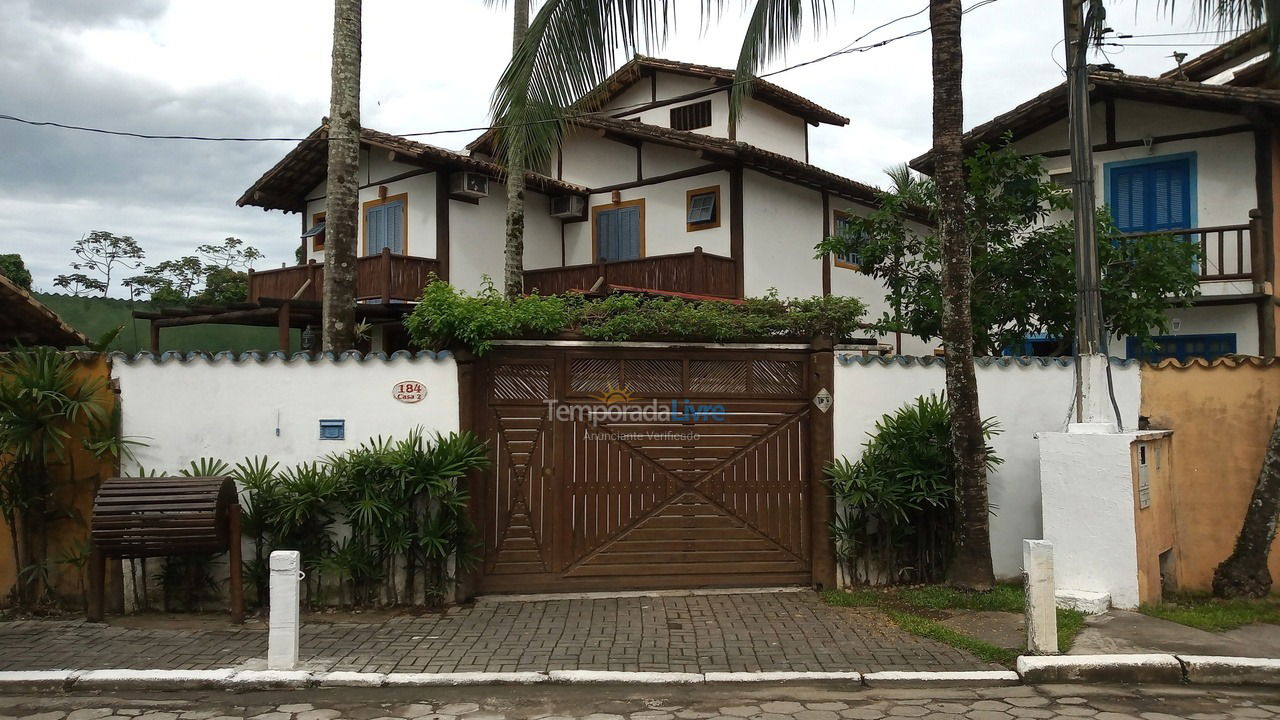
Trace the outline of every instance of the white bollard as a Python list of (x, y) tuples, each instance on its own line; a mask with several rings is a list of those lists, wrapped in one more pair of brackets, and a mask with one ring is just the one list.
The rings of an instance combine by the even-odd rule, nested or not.
[(299, 551), (275, 551), (270, 554), (270, 606), (267, 666), (273, 670), (294, 670), (297, 664), (299, 651), (300, 611), (300, 592), (299, 585), (302, 578), (300, 555)]
[(1056, 605), (1052, 543), (1044, 540), (1023, 539), (1023, 556), (1025, 599), (1025, 618), (1028, 653), (1040, 655), (1058, 654), (1056, 618)]

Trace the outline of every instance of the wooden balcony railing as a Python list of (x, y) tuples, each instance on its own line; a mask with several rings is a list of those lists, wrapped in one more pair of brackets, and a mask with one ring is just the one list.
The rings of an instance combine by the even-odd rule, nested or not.
[(590, 290), (603, 277), (605, 285), (620, 285), (672, 292), (679, 292), (730, 298), (736, 297), (735, 261), (730, 258), (703, 252), (699, 246), (693, 252), (649, 257), (632, 260), (547, 268), (524, 271), (524, 283), (528, 292), (548, 295), (559, 294), (574, 290)]
[(1252, 223), (1166, 231), (1159, 233), (1137, 233), (1125, 236), (1130, 238), (1145, 237), (1161, 234), (1170, 234), (1198, 244), (1201, 252), (1201, 258), (1197, 268), (1200, 281), (1245, 281), (1254, 279), (1255, 268), (1260, 268), (1262, 264), (1255, 261), (1254, 255), (1257, 250), (1252, 242), (1255, 230)]
[[(417, 301), (432, 272), (439, 273), (439, 262), (434, 259), (400, 255), (385, 250), (382, 254), (358, 258), (356, 268), (356, 299), (362, 301)], [(250, 270), (248, 300), (255, 303), (264, 298), (318, 301), (322, 299), (324, 279), (324, 265), (312, 261), (304, 265), (255, 272)]]

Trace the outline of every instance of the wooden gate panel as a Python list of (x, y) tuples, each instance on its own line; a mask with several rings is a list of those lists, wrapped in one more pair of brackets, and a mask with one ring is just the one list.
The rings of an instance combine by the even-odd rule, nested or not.
[[(485, 485), (484, 510), (486, 561), (480, 587), (490, 591), (717, 586), (805, 583), (810, 582), (810, 502), (807, 449), (810, 407), (806, 395), (804, 356), (793, 353), (694, 352), (687, 358), (674, 358), (667, 352), (533, 350), (518, 356), (512, 351), (498, 351), (488, 365), (488, 433), (497, 458)], [(669, 416), (554, 417), (546, 399), (597, 409), (657, 405)]]

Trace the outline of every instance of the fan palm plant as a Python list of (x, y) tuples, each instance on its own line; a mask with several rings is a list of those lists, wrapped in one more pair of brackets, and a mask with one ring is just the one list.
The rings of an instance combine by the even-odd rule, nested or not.
[[(0, 513), (8, 526), (18, 575), (13, 597), (18, 605), (30, 606), (43, 598), (48, 589), (48, 523), (67, 512), (56, 505), (55, 496), (60, 476), (76, 482), (71, 453), (76, 442), (90, 451), (91, 438), (80, 431), (110, 424), (109, 398), (103, 378), (82, 378), (77, 375), (75, 356), (45, 347), (19, 350), (0, 356)], [(106, 454), (115, 445), (101, 442), (97, 449)], [(65, 466), (68, 472), (55, 472), (57, 466)]]

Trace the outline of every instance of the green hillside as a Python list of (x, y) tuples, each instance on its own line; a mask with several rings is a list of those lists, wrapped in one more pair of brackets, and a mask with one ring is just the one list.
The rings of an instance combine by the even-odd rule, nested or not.
[[(145, 320), (135, 320), (131, 314), (133, 310), (154, 310), (152, 303), (110, 298), (76, 297), (68, 295), (35, 293), (35, 297), (59, 314), (66, 322), (92, 339), (96, 339), (117, 326), (125, 327), (110, 349), (131, 354), (149, 350), (150, 322)], [(277, 349), (276, 328), (210, 324), (164, 329), (161, 333), (161, 350), (187, 352), (200, 350), (212, 352), (225, 351), (242, 352), (255, 350), (267, 353)], [(300, 331), (293, 330), (290, 351), (297, 351), (300, 346)]]

